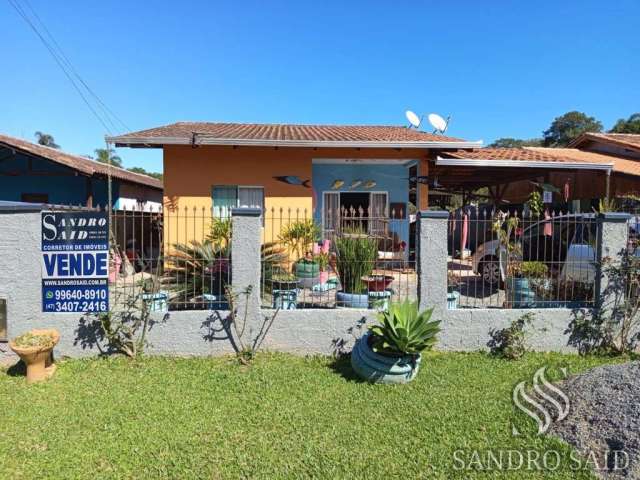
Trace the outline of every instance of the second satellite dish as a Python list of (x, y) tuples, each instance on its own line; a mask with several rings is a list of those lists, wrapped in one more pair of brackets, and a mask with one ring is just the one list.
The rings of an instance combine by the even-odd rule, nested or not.
[(405, 114), (407, 119), (412, 126), (416, 128), (419, 128), (421, 121), (421, 120), (413, 111), (409, 110), (407, 110)]
[(433, 126), (435, 130), (441, 133), (445, 133), (444, 132), (447, 128), (448, 122), (443, 118), (439, 115), (434, 113), (428, 114), (428, 119), (429, 123)]

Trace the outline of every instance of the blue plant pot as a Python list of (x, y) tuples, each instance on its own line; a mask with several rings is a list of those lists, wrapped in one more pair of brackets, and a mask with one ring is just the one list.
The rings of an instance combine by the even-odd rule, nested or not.
[(149, 306), (149, 310), (153, 312), (168, 312), (168, 296), (167, 292), (160, 291), (154, 294), (147, 293), (143, 293), (142, 298), (145, 303)]
[(293, 310), (297, 309), (297, 289), (291, 290), (273, 290), (272, 297), (273, 295), (273, 309), (289, 310)]
[(342, 307), (352, 308), (369, 309), (369, 295), (365, 293), (366, 294), (357, 294), (347, 293), (339, 290), (336, 294), (336, 298), (337, 306)]
[(535, 293), (531, 288), (528, 278), (524, 278), (506, 277), (506, 286), (508, 294), (508, 298), (512, 308), (532, 308), (535, 304)]
[(400, 384), (407, 383), (413, 380), (418, 373), (421, 361), (421, 356), (384, 356), (374, 352), (369, 345), (371, 334), (368, 330), (362, 337), (358, 339), (351, 353), (351, 365), (356, 374), (363, 379), (373, 383), (394, 384)]
[(447, 309), (452, 310), (457, 309), (459, 301), (460, 295), (460, 293), (456, 291), (452, 291), (454, 292), (449, 292), (447, 295)]

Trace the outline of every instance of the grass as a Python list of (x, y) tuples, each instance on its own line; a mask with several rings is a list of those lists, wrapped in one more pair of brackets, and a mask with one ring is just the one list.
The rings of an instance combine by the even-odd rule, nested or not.
[[(261, 354), (251, 367), (241, 367), (233, 358), (193, 359), (150, 357), (135, 361), (119, 358), (60, 361), (56, 377), (45, 383), (27, 386), (23, 377), (0, 374), (0, 475), (4, 478), (302, 478), (490, 478), (592, 478), (588, 471), (571, 471), (568, 463), (569, 447), (553, 438), (536, 435), (533, 422), (511, 405), (511, 390), (520, 380), (529, 380), (540, 366), (567, 367), (572, 374), (612, 360), (608, 359), (549, 354), (528, 354), (517, 363), (496, 359), (484, 354), (428, 353), (416, 382), (400, 387), (364, 384), (353, 379), (347, 359), (335, 362), (327, 358), (304, 358), (278, 354)], [(512, 449), (557, 450), (564, 457), (561, 467), (553, 472), (456, 471), (453, 451)], [(523, 433), (516, 438), (511, 434), (512, 422)]]

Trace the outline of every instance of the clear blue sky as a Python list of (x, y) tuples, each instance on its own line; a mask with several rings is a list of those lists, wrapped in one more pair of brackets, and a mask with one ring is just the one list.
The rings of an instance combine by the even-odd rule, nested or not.
[[(619, 118), (640, 110), (640, 4), (639, 0), (605, 1), (367, 1), (314, 1), (154, 2), (110, 1), (105, 2), (29, 0), (86, 81), (133, 131), (182, 120), (211, 121), (374, 124), (404, 124), (404, 109), (453, 115), (449, 134), (488, 143), (498, 137), (535, 137), (559, 114), (576, 109), (597, 117), (609, 128)], [(32, 139), (36, 129), (51, 133), (65, 150), (85, 155), (102, 146), (105, 130), (90, 113), (40, 42), (6, 0), (0, 0), (2, 71), (0, 78), (0, 132)], [(161, 170), (161, 151), (118, 149), (127, 167), (139, 165), (151, 170)]]

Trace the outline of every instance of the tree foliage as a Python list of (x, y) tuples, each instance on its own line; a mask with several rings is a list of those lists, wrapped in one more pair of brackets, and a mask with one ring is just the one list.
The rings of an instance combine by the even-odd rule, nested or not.
[(133, 173), (137, 173), (149, 176), (153, 178), (157, 179), (161, 181), (163, 180), (163, 174), (158, 172), (150, 172), (145, 169), (141, 167), (134, 167), (127, 169)]
[(619, 133), (636, 134), (640, 134), (640, 113), (635, 113), (630, 115), (628, 119), (619, 119), (614, 126), (610, 131), (610, 133)]
[(587, 132), (601, 132), (603, 128), (602, 123), (596, 119), (578, 111), (571, 111), (559, 117), (555, 118), (549, 128), (543, 132), (544, 140), (544, 145), (548, 147), (565, 147), (574, 139), (580, 135)]
[(122, 161), (120, 157), (116, 154), (114, 149), (108, 148), (99, 148), (94, 150), (96, 156), (96, 160), (102, 163), (109, 164), (109, 163), (113, 166), (122, 168)]
[(52, 148), (59, 149), (60, 147), (55, 141), (53, 136), (49, 134), (40, 131), (36, 131), (35, 135), (38, 144)]
[(539, 138), (525, 139), (520, 139), (508, 137), (502, 137), (504, 138), (499, 138), (489, 145), (489, 147), (498, 148), (519, 148), (527, 146), (543, 146), (543, 140)]

